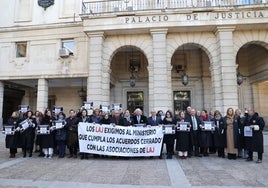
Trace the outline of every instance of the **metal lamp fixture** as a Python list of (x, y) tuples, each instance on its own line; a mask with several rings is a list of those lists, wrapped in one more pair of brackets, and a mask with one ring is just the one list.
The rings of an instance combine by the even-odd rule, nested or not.
[(183, 73), (181, 77), (182, 81), (181, 83), (185, 86), (188, 84), (189, 80), (189, 78), (187, 74), (186, 75), (187, 64), (187, 60), (186, 55), (184, 51), (184, 46), (182, 46), (183, 57), (183, 61), (184, 65), (176, 65), (176, 72), (180, 74), (181, 73)]
[(131, 57), (129, 63), (129, 70), (131, 74), (130, 79), (130, 85), (131, 87), (135, 87), (136, 83), (136, 78), (134, 74), (136, 71), (136, 74), (139, 70), (140, 66), (140, 59), (134, 58), (133, 47), (131, 50)]
[(237, 75), (237, 84), (240, 85), (243, 83), (243, 76), (238, 70)]
[(186, 67), (187, 66), (177, 65), (176, 68), (176, 72), (180, 74), (181, 73), (183, 73), (181, 79), (182, 77), (182, 83), (185, 87), (187, 85), (189, 81), (188, 80), (188, 75), (186, 73), (186, 69), (185, 71)]
[(86, 97), (86, 90), (84, 90), (83, 85), (83, 77), (82, 80), (82, 86), (80, 90), (78, 90), (78, 94), (80, 98), (84, 101), (85, 101)]
[(188, 83), (188, 76), (185, 72), (184, 75), (182, 77), (182, 83), (185, 87)]
[(130, 85), (131, 87), (135, 87), (135, 83), (136, 85), (135, 81), (136, 82), (134, 74), (132, 72), (130, 79)]

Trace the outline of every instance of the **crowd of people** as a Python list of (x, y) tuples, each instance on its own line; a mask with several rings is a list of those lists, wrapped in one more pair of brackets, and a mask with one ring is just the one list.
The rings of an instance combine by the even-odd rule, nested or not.
[[(216, 154), (221, 158), (235, 159), (240, 158), (244, 158), (248, 161), (253, 161), (253, 152), (258, 152), (257, 164), (262, 162), (263, 148), (263, 136), (262, 132), (265, 125), (264, 119), (257, 114), (252, 108), (247, 109), (243, 115), (239, 109), (228, 108), (225, 117), (217, 110), (208, 113), (204, 110), (200, 112), (189, 106), (186, 111), (181, 111), (175, 115), (169, 110), (164, 113), (162, 110), (157, 111), (151, 110), (150, 118), (143, 115), (142, 110), (138, 108), (131, 114), (128, 109), (123, 112), (120, 110), (113, 110), (111, 114), (100, 110), (99, 108), (94, 109), (92, 114), (88, 114), (88, 110), (83, 108), (77, 112), (71, 108), (68, 117), (61, 111), (55, 115), (50, 109), (46, 109), (44, 114), (38, 111), (34, 113), (29, 110), (22, 115), (17, 111), (13, 112), (6, 125), (13, 126), (14, 130), (14, 134), (6, 134), (6, 146), (10, 151), (10, 158), (15, 158), (18, 148), (22, 148), (23, 157), (27, 156), (32, 157), (34, 151), (40, 154), (38, 155), (45, 158), (51, 158), (56, 155), (60, 158), (64, 158), (66, 154), (66, 148), (70, 149), (68, 158), (77, 158), (79, 154), (81, 159), (88, 159), (90, 154), (79, 152), (78, 133), (78, 126), (79, 122), (84, 122), (102, 124), (108, 124), (126, 126), (134, 126), (138, 124), (143, 124), (149, 127), (154, 126), (159, 126), (172, 125), (175, 131), (174, 134), (164, 134), (161, 152), (159, 158), (162, 159), (163, 149), (164, 143), (166, 147), (166, 158), (171, 159), (176, 153), (180, 159), (186, 159), (193, 156), (200, 157), (207, 157), (211, 153)], [(37, 134), (41, 125), (47, 125), (47, 130), (50, 134)], [(209, 130), (204, 129), (204, 122), (213, 122), (213, 129)], [(182, 130), (181, 126), (182, 122), (187, 123), (188, 128)], [(28, 121), (29, 126), (25, 129), (20, 125)], [(93, 157), (101, 157), (94, 153)], [(62, 126), (56, 128), (59, 122)]]

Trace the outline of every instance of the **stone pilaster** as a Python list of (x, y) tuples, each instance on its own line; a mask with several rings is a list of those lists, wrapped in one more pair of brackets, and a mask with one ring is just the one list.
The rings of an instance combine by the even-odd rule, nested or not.
[(3, 124), (3, 109), (4, 95), (4, 84), (1, 80), (0, 82), (0, 128), (2, 128)]
[(37, 98), (37, 110), (42, 112), (46, 111), (45, 110), (48, 106), (48, 81), (45, 79), (38, 79), (38, 83)]
[[(166, 29), (152, 29), (151, 32), (153, 43), (153, 62), (152, 67), (150, 72), (149, 70), (149, 103), (155, 103), (152, 105), (149, 104), (150, 107), (155, 109), (157, 110), (161, 109), (165, 111), (169, 109), (172, 109), (172, 101), (171, 78), (171, 67), (170, 62), (167, 62), (166, 42), (166, 37), (168, 30)], [(150, 108), (149, 111), (151, 110)]]
[(106, 67), (108, 66), (103, 66), (103, 51), (104, 33), (102, 32), (99, 32), (95, 33), (90, 33), (88, 34), (89, 40), (89, 60), (88, 64), (89, 74), (87, 81), (87, 100), (89, 101), (93, 101), (94, 103), (94, 107), (99, 107), (100, 103), (101, 104), (109, 103), (110, 89), (110, 79), (109, 68)]
[[(234, 108), (238, 108), (238, 94), (237, 85), (236, 70), (237, 66), (236, 66), (233, 42), (233, 33), (234, 27), (218, 27), (215, 34), (216, 34), (218, 46), (218, 54), (219, 58), (218, 58), (220, 66), (220, 74), (221, 80), (220, 78), (221, 88), (221, 99), (222, 97), (221, 103), (223, 104), (217, 104), (216, 108), (220, 110), (225, 113), (226, 113), (227, 108), (232, 107)], [(215, 85), (218, 82), (214, 82)]]

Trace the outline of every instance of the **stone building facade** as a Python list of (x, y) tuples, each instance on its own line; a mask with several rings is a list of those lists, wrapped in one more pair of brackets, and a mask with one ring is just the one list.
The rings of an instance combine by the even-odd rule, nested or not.
[[(70, 0), (58, 1), (24, 1), (16, 0), (12, 1), (4, 0), (1, 7), (0, 34), (0, 113), (5, 121), (12, 111), (17, 109), (19, 104), (27, 104), (34, 110), (44, 111), (47, 107), (62, 106), (65, 112), (72, 108), (79, 109), (84, 101), (94, 101), (94, 107), (116, 103), (121, 103), (124, 109), (142, 108), (147, 116), (151, 109), (179, 111), (190, 105), (199, 110), (220, 110), (224, 115), (228, 107), (244, 109), (253, 106), (264, 118), (268, 117), (268, 20), (268, 5), (266, 1), (243, 0), (231, 1), (221, 1), (217, 0), (207, 1), (163, 0), (95, 1)], [(86, 96), (78, 96), (81, 88), (85, 89)], [(50, 6), (45, 7), (42, 3), (52, 2)]]

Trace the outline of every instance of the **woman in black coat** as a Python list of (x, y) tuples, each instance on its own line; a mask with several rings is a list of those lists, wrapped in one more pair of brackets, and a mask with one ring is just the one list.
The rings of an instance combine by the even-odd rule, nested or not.
[(19, 135), (19, 131), (16, 131), (19, 129), (17, 129), (19, 125), (19, 113), (16, 111), (14, 111), (9, 119), (8, 118), (7, 125), (10, 126), (14, 126), (15, 133), (12, 135), (6, 135), (6, 140), (5, 138), (6, 144), (6, 148), (9, 148), (10, 150), (10, 158), (15, 158), (15, 154), (17, 153), (17, 144)]
[[(67, 127), (65, 119), (66, 116), (65, 115), (63, 112), (59, 112), (61, 113), (58, 113), (57, 117), (57, 124), (58, 122), (61, 126), (61, 128), (56, 129), (56, 139), (58, 147), (58, 155), (59, 153), (58, 157), (60, 158), (64, 158), (65, 154), (66, 147), (67, 133)], [(56, 123), (56, 122), (54, 123), (55, 125)]]
[[(91, 120), (88, 115), (88, 111), (86, 109), (82, 109), (81, 112), (81, 116), (79, 118), (79, 122), (88, 123), (92, 122), (91, 121)], [(88, 159), (88, 153), (86, 153), (80, 152), (81, 158), (81, 160), (86, 159)], [(80, 124), (79, 126), (81, 126)]]
[(259, 163), (263, 162), (262, 161), (264, 149), (263, 140), (263, 134), (262, 132), (264, 128), (265, 124), (265, 123), (262, 117), (261, 117), (251, 108), (249, 108), (248, 111), (248, 117), (246, 121), (246, 126), (249, 126), (252, 130), (252, 137), (246, 137), (248, 138), (248, 142), (246, 144), (246, 149), (248, 149), (248, 156), (247, 161), (252, 161), (253, 159), (253, 152), (257, 152), (258, 154), (258, 160), (255, 162)]
[[(174, 143), (175, 135), (173, 134), (165, 134), (163, 139), (163, 143), (167, 144), (166, 145), (167, 155), (167, 159), (172, 159), (172, 155), (174, 154)], [(171, 111), (167, 111), (165, 115), (165, 118), (163, 119), (162, 124), (167, 125), (174, 125), (174, 127), (177, 123), (177, 121), (174, 117), (173, 119), (173, 116)], [(161, 148), (161, 152), (162, 154), (162, 150)], [(162, 147), (163, 149), (163, 144)]]
[(217, 151), (219, 157), (225, 158), (224, 149), (226, 146), (226, 123), (225, 125), (224, 120), (221, 114), (217, 109), (214, 113), (214, 119), (213, 119), (215, 126), (215, 131), (213, 132), (214, 144), (215, 147)]
[(35, 130), (36, 122), (34, 117), (33, 119), (33, 112), (31, 111), (27, 111), (25, 114), (24, 120), (22, 121), (27, 120), (29, 123), (29, 127), (24, 130), (21, 131), (20, 136), (20, 142), (23, 152), (23, 157), (26, 157), (26, 152), (29, 151), (29, 157), (32, 157), (33, 148), (35, 135)]
[(56, 118), (52, 116), (52, 113), (50, 109), (46, 109), (44, 115), (45, 113), (45, 115), (42, 121), (42, 125), (48, 125), (50, 130), (51, 130), (49, 134), (45, 134), (40, 136), (40, 147), (43, 148), (43, 151), (45, 155), (44, 158), (52, 158), (54, 145), (55, 145), (55, 132), (52, 131), (53, 122), (54, 120), (55, 122)]
[(178, 125), (181, 122), (188, 122), (188, 125), (187, 130), (181, 130), (175, 129), (177, 130), (176, 133), (175, 138), (176, 136), (176, 149), (178, 152), (179, 157), (182, 159), (186, 159), (188, 155), (188, 153), (190, 149), (191, 138), (190, 131), (190, 122), (185, 117), (185, 113), (182, 111), (180, 111), (179, 114)]

